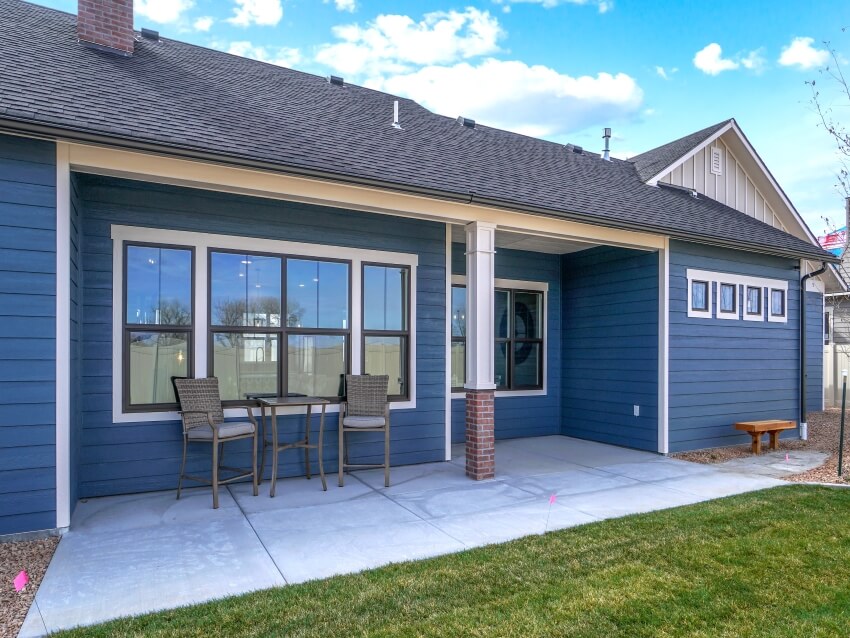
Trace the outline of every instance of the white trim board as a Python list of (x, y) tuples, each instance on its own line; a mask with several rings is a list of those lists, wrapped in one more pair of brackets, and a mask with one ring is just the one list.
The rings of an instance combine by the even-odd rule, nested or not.
[[(715, 271), (708, 271), (688, 268), (686, 272), (687, 285), (686, 300), (688, 317), (713, 319), (732, 320), (742, 319), (746, 321), (780, 323), (788, 323), (788, 280), (766, 278)], [(691, 285), (692, 281), (707, 281), (709, 285), (709, 302), (707, 311), (692, 310), (691, 305)], [(735, 315), (719, 312), (719, 288), (721, 283), (736, 285), (737, 311)], [(761, 289), (762, 293), (761, 306), (761, 313), (757, 315), (749, 315), (746, 311), (746, 287), (753, 287)], [(771, 290), (780, 290), (784, 292), (785, 306), (783, 316), (775, 316), (771, 315), (769, 306)]]
[[(495, 398), (514, 398), (540, 396), (546, 396), (548, 392), (548, 348), (549, 286), (548, 282), (516, 280), (512, 279), (496, 278), (494, 282), (494, 288), (529, 290), (542, 292), (544, 297), (544, 311), (545, 315), (543, 335), (543, 389), (525, 390), (495, 390)], [(466, 285), (466, 275), (451, 275), (451, 285)], [(449, 395), (452, 400), (465, 398), (466, 392), (453, 392)], [(451, 311), (450, 290), (447, 302), (449, 318)], [(450, 348), (451, 338), (450, 329), (446, 338)], [(450, 387), (450, 368), (448, 374), (448, 383)]]
[[(179, 420), (177, 411), (157, 412), (124, 412), (122, 402), (123, 372), (122, 358), (123, 344), (123, 242), (140, 242), (170, 244), (194, 247), (196, 252), (195, 280), (194, 285), (195, 321), (193, 357), (195, 374), (202, 377), (208, 374), (207, 347), (207, 315), (208, 297), (206, 253), (211, 247), (249, 252), (263, 252), (319, 258), (347, 259), (351, 261), (351, 371), (360, 371), (362, 363), (361, 340), (361, 267), (363, 262), (377, 262), (411, 267), (410, 286), (411, 308), (415, 310), (417, 298), (416, 282), (417, 254), (362, 249), (257, 238), (117, 225), (113, 225), (110, 232), (113, 241), (112, 340), (112, 402), (113, 422), (126, 423)], [(416, 408), (416, 312), (410, 312), (410, 396), (409, 400), (390, 403), (393, 410)], [(226, 418), (244, 416), (244, 408), (225, 409)], [(299, 407), (280, 410), (281, 414), (300, 413)], [(329, 405), (327, 413), (338, 412), (338, 405)]]
[(71, 505), (71, 462), (70, 365), (71, 359), (70, 344), (71, 296), (70, 275), (71, 259), (70, 248), (71, 226), (70, 222), (71, 206), (69, 150), (67, 144), (57, 143), (56, 148), (56, 345), (55, 429), (56, 445), (55, 453), (56, 489), (56, 528), (65, 528), (70, 525)]

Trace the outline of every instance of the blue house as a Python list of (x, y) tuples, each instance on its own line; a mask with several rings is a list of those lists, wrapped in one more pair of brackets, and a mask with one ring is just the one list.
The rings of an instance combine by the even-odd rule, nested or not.
[[(132, 0), (79, 0), (79, 17), (14, 0), (0, 2), (0, 535), (68, 527), (75, 503), (81, 498), (175, 488), (181, 451), (181, 428), (170, 380), (173, 375), (217, 376), (227, 406), (258, 393), (340, 397), (344, 373), (389, 374), (392, 400), (392, 465), (450, 459), (453, 443), (467, 441), (467, 472), (473, 480), (499, 474), (493, 439), (558, 434), (664, 453), (745, 442), (731, 426), (736, 421), (779, 417), (799, 422), (822, 405), (821, 342), (823, 293), (841, 289), (832, 254), (821, 248), (734, 120), (725, 121), (626, 161), (429, 112), (407, 99), (159, 37), (154, 31), (133, 31)], [(350, 451), (365, 462), (381, 459), (382, 442), (363, 437)], [(282, 456), (281, 476), (303, 473), (303, 458)], [(328, 427), (326, 466), (336, 467), (335, 425)], [(287, 415), (284, 437), (303, 427), (302, 415)], [(207, 454), (189, 458), (196, 474), (208, 468)]]

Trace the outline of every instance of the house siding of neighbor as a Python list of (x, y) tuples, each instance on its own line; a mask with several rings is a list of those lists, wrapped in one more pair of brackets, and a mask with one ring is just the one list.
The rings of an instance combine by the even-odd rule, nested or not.
[[(465, 455), (469, 479), (486, 480), (501, 471), (492, 440), (557, 434), (663, 453), (746, 442), (732, 427), (735, 421), (772, 418), (800, 421), (800, 277), (827, 267), (805, 285), (807, 408), (822, 408), (821, 318), (823, 294), (843, 290), (832, 255), (822, 250), (733, 119), (659, 146), (627, 161), (432, 113), (411, 100), (163, 38), (134, 36), (130, 0), (111, 16), (122, 28), (105, 30), (97, 12), (84, 11), (85, 26), (72, 15), (14, 0), (0, 0), (0, 394), (0, 534), (50, 533), (70, 527), (78, 499), (176, 488), (182, 449), (182, 427), (171, 383), (174, 376), (219, 377), (227, 420), (244, 419), (246, 402), (259, 418), (256, 394), (328, 398), (323, 459), (327, 473), (337, 470), (337, 422), (345, 374), (387, 374), (391, 388), (391, 465), (439, 462)], [(349, 446), (352, 462), (380, 462), (384, 444), (380, 434), (364, 433)], [(282, 407), (280, 441), (302, 438), (304, 412)], [(305, 473), (303, 453), (286, 451), (280, 456), (280, 477)], [(250, 465), (250, 445), (242, 440), (225, 451), (225, 465)], [(209, 472), (209, 449), (190, 450), (188, 471)], [(128, 89), (140, 85), (155, 99), (126, 99)], [(310, 438), (318, 439), (320, 418), (314, 413)], [(391, 125), (397, 107), (403, 124)]]
[(56, 364), (56, 151), (53, 143), (3, 135), (0, 139), (0, 296), (0, 534), (56, 527), (56, 464), (56, 416), (55, 392)]

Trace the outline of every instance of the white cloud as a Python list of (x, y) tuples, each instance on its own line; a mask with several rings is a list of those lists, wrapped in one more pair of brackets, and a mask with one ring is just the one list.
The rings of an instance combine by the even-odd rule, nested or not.
[(679, 69), (675, 67), (667, 69), (661, 66), (655, 66), (655, 71), (658, 76), (666, 80), (670, 79), (673, 74), (677, 73)]
[(600, 13), (606, 13), (614, 8), (614, 4), (613, 0), (493, 0), (498, 4), (519, 3), (538, 4), (546, 8), (553, 8), (557, 6), (565, 4), (584, 5), (596, 6)]
[(214, 22), (213, 18), (209, 16), (205, 16), (197, 18), (194, 22), (193, 26), (195, 30), (205, 32), (209, 31), (212, 26)]
[(488, 54), (498, 51), (497, 41), (504, 35), (497, 19), (488, 12), (469, 7), (462, 12), (454, 11), (428, 13), (418, 22), (405, 15), (380, 15), (365, 26), (354, 24), (338, 26), (333, 29), (334, 35), (342, 41), (321, 46), (316, 56), (317, 61), (348, 75), (366, 74), (373, 75), (388, 72), (403, 73), (411, 70), (416, 66), (451, 63), (459, 60)]
[(816, 67), (825, 65), (829, 58), (829, 52), (824, 49), (818, 49), (812, 46), (815, 39), (810, 37), (796, 37), (792, 39), (791, 43), (783, 48), (778, 61), (781, 66), (795, 66), (801, 69), (810, 69)]
[[(357, 6), (356, 0), (332, 0), (334, 5), (338, 11), (349, 12), (353, 12), (356, 10)], [(325, 4), (329, 3), (331, 0), (322, 0)]]
[(766, 61), (762, 54), (763, 49), (754, 50), (740, 60), (741, 65), (746, 69), (759, 73), (765, 68)]
[(708, 75), (717, 75), (723, 71), (739, 69), (740, 64), (731, 59), (726, 59), (722, 57), (722, 49), (720, 45), (716, 43), (711, 43), (696, 53), (693, 59), (694, 66)]
[(194, 4), (193, 0), (137, 0), (135, 6), (135, 10), (138, 14), (158, 23), (172, 23), (178, 21), (184, 12), (192, 7)]
[(527, 135), (547, 137), (581, 129), (593, 124), (610, 123), (613, 119), (638, 112), (644, 94), (633, 78), (625, 74), (600, 73), (595, 76), (572, 77), (541, 65), (530, 66), (520, 61), (503, 61), (490, 58), (476, 65), (463, 62), (448, 66), (427, 66), (414, 72), (370, 79), (365, 83), (370, 87), (409, 97), (434, 111), (450, 116), (465, 115), (491, 126), (509, 129)]
[(228, 53), (250, 58), (284, 67), (291, 67), (299, 63), (302, 59), (300, 51), (296, 48), (284, 47), (267, 47), (259, 45), (255, 45), (248, 41), (236, 41), (231, 43), (227, 49)]
[(253, 24), (264, 26), (274, 26), (280, 21), (283, 15), (281, 0), (235, 0), (234, 14), (227, 22), (240, 26), (249, 26)]

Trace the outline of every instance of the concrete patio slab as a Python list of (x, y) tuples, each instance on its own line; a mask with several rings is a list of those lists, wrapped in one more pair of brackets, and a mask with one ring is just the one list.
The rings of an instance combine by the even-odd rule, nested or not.
[[(94, 624), (111, 618), (184, 605), (284, 584), (283, 578), (272, 562), (247, 520), (240, 516), (231, 516), (218, 520), (151, 526), (102, 532), (91, 529), (69, 531), (61, 541), (36, 596), (47, 631), (54, 631), (79, 625)], [(173, 497), (173, 493), (161, 493), (162, 498)]]
[(288, 583), (295, 583), (373, 568), (395, 562), (420, 559), (464, 550), (467, 546), (427, 522), (417, 519), (412, 521), (379, 525), (365, 525), (345, 528), (344, 533), (326, 524), (323, 532), (271, 533), (267, 527), (261, 534), (269, 554), (285, 577)]
[(18, 638), (40, 638), (48, 634), (46, 626), (42, 618), (36, 602), (34, 601), (30, 608), (18, 634)]
[(734, 459), (713, 465), (718, 469), (740, 473), (755, 474), (777, 478), (782, 478), (794, 474), (805, 472), (823, 465), (830, 455), (823, 452), (800, 450), (768, 452), (757, 456), (750, 456)]
[[(462, 445), (453, 447), (461, 456), (447, 462), (392, 468), (392, 487), (383, 488), (383, 472), (371, 470), (351, 473), (342, 489), (330, 475), (326, 493), (317, 479), (294, 478), (279, 481), (276, 498), (269, 498), (267, 480), (254, 498), (249, 484), (235, 484), (221, 491), (221, 509), (212, 510), (209, 488), (191, 489), (177, 502), (174, 491), (93, 499), (80, 503), (48, 569), (21, 635), (39, 636), (52, 631), (292, 583), (358, 571), (400, 561), (429, 557), (622, 515), (655, 510), (782, 484), (772, 478), (668, 459), (655, 454), (562, 437), (499, 441), (496, 446), (497, 478), (476, 483), (465, 477)], [(550, 507), (549, 495), (558, 495)]]

